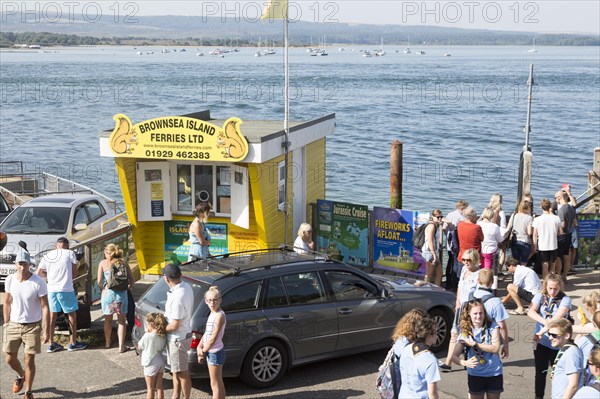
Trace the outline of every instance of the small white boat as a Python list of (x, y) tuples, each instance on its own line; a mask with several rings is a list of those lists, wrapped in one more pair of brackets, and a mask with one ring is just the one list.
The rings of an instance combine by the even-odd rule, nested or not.
[(197, 51), (196, 54), (196, 56), (200, 57), (204, 56), (204, 52), (200, 51)]
[(139, 51), (135, 54), (139, 55), (143, 55), (143, 52), (141, 51)]
[(426, 54), (425, 51), (420, 50), (420, 51), (415, 52), (416, 55), (424, 55)]
[(444, 57), (450, 57), (451, 55), (451, 53), (447, 52), (445, 52), (444, 55)]
[(369, 58), (371, 58), (373, 56), (370, 51), (367, 50), (362, 53), (362, 57)]
[(408, 44), (406, 48), (405, 47), (404, 52), (405, 54), (409, 54), (411, 53), (410, 44), (410, 36), (408, 36)]
[(535, 47), (535, 38), (533, 38), (533, 42), (532, 49), (531, 47), (528, 51), (528, 53), (537, 53), (538, 51)]

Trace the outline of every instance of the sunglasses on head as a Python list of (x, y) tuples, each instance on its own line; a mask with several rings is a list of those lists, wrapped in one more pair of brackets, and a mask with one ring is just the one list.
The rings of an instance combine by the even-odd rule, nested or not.
[(562, 336), (562, 334), (560, 334), (552, 333), (548, 332), (548, 335), (551, 337), (556, 339)]

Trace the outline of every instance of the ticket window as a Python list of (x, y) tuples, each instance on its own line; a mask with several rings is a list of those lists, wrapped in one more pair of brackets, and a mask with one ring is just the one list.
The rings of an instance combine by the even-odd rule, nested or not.
[(177, 187), (176, 200), (177, 205), (173, 212), (180, 214), (190, 215), (193, 209), (201, 202), (209, 202), (216, 216), (225, 217), (230, 217), (234, 224), (247, 228), (248, 222), (248, 211), (249, 203), (247, 171), (246, 167), (235, 165), (174, 164)]

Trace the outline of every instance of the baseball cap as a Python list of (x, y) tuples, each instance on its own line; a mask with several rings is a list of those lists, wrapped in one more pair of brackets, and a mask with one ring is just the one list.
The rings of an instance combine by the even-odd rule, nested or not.
[(171, 279), (176, 279), (174, 280), (180, 279), (182, 274), (179, 266), (172, 264), (167, 264), (162, 270), (162, 274), (168, 278)]
[(30, 253), (24, 250), (20, 250), (22, 251), (18, 251), (16, 255), (15, 263), (25, 262), (26, 263), (31, 264)]

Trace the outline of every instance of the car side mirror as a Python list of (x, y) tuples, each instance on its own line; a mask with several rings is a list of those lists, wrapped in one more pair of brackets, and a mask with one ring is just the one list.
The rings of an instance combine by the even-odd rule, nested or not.
[(380, 297), (383, 299), (388, 298), (390, 295), (389, 291), (384, 287), (381, 290)]
[(87, 224), (85, 223), (80, 223), (76, 225), (75, 224), (74, 229), (77, 231), (81, 231), (86, 229), (87, 228)]

